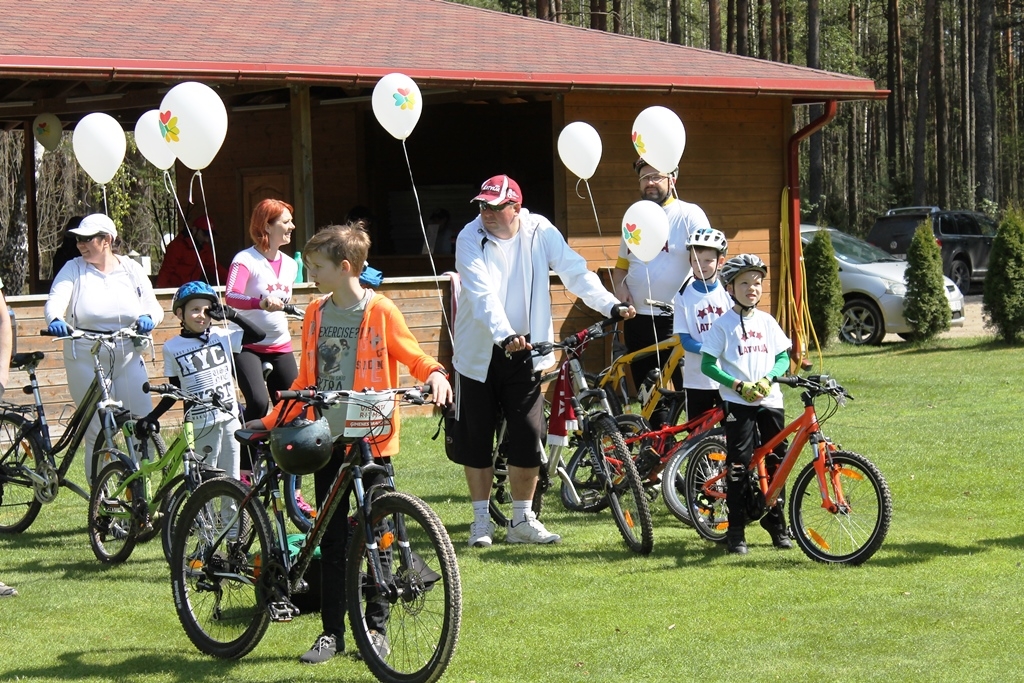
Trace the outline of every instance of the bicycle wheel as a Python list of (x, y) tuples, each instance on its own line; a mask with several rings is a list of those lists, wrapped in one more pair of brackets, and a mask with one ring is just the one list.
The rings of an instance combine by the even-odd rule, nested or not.
[(271, 524), (266, 512), (254, 498), (242, 509), (241, 502), (248, 493), (248, 487), (233, 479), (215, 478), (203, 484), (189, 496), (176, 526), (172, 551), (171, 578), (175, 609), (187, 636), (200, 651), (219, 658), (241, 658), (256, 646), (269, 626), (269, 616), (262, 595), (262, 584), (267, 574), (260, 571), (273, 550)]
[(166, 561), (170, 564), (172, 555), (174, 529), (184, 505), (188, 498), (189, 492), (182, 476), (173, 491), (165, 497), (161, 509), (162, 518), (160, 527), (161, 533), (161, 543)]
[[(404, 493), (388, 492), (373, 501), (370, 522), (376, 533), (377, 550), (368, 550), (362, 524), (353, 530), (346, 562), (346, 585), (350, 624), (358, 650), (372, 673), (384, 683), (428, 683), (439, 679), (451, 660), (459, 635), (462, 605), (460, 577), (455, 553), (441, 520), (422, 500)], [(374, 580), (367, 575), (367, 552), (378, 552), (391, 596), (381, 596)]]
[(669, 511), (680, 521), (688, 526), (694, 526), (686, 500), (685, 490), (686, 468), (688, 461), (690, 443), (683, 441), (674, 445), (669, 453), (667, 462), (662, 474), (662, 496)]
[(728, 526), (728, 509), (725, 497), (726, 491), (726, 442), (723, 435), (709, 435), (702, 438), (688, 450), (684, 487), (686, 510), (690, 512), (691, 521), (696, 531), (702, 538), (714, 542), (724, 542)]
[(608, 416), (599, 416), (590, 423), (591, 435), (610, 478), (608, 493), (609, 506), (623, 539), (631, 550), (645, 555), (650, 553), (653, 547), (653, 525), (647, 497), (621, 433), (613, 419)]
[(315, 516), (316, 511), (314, 509), (313, 514), (307, 514), (300, 509), (297, 502), (296, 493), (302, 489), (301, 476), (286, 474), (282, 475), (284, 486), (284, 501), (288, 517), (296, 527), (300, 533), (306, 534), (312, 526)]
[(563, 506), (570, 511), (579, 512), (595, 513), (604, 510), (609, 504), (605, 489), (604, 481), (593, 469), (593, 450), (590, 444), (580, 444), (565, 468), (566, 472), (579, 499), (578, 503), (573, 500), (566, 483), (562, 481), (560, 496)]
[[(618, 386), (609, 385), (605, 387), (605, 395), (608, 401), (612, 416), (623, 415), (623, 397), (625, 394), (621, 380)], [(589, 387), (594, 388), (598, 387), (602, 376), (591, 373), (584, 373)], [(588, 406), (595, 410), (604, 408), (599, 406)]]
[(33, 470), (43, 457), (43, 450), (36, 440), (25, 435), (26, 418), (20, 414), (5, 412), (0, 415), (0, 533), (19, 533), (27, 529), (33, 522), (39, 513), (42, 503), (37, 500), (32, 480), (24, 473), (24, 468)]
[(97, 559), (103, 563), (114, 564), (124, 562), (131, 554), (138, 541), (139, 526), (134, 503), (144, 498), (141, 479), (136, 479), (125, 488), (124, 483), (132, 473), (131, 468), (117, 460), (107, 465), (97, 477), (90, 496), (88, 521), (90, 545)]
[[(870, 558), (883, 543), (891, 520), (892, 506), (891, 495), (884, 477), (875, 465), (865, 457), (850, 451), (831, 452), (832, 474), (827, 484), (829, 495), (833, 501), (844, 500), (846, 504), (840, 511), (831, 512), (823, 507), (816, 474), (812, 464), (808, 464), (796, 478), (790, 500), (790, 524), (795, 540), (808, 557), (822, 563), (858, 565)], [(836, 483), (841, 491), (840, 497)]]

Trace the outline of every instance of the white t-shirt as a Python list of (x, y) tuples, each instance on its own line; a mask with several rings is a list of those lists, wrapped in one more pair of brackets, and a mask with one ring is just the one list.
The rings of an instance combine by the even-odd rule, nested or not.
[(525, 242), (522, 238), (522, 231), (517, 231), (513, 237), (506, 239), (492, 238), (506, 262), (505, 277), (499, 281), (499, 298), (503, 301), (505, 313), (509, 323), (518, 335), (528, 335), (530, 331), (528, 294), (532, 290), (528, 284), (527, 268), (530, 264), (530, 254), (523, 254), (523, 246)]
[[(694, 340), (703, 343), (705, 334), (715, 321), (731, 309), (732, 301), (724, 286), (719, 283), (707, 293), (697, 289), (695, 279), (683, 289), (682, 293), (677, 292), (673, 300), (674, 306), (674, 321), (673, 330), (675, 334), (686, 333)], [(701, 355), (687, 350), (684, 355), (683, 380), (683, 388), (713, 390), (719, 389), (719, 384), (701, 371)]]
[[(235, 399), (235, 387), (232, 375), (232, 354), (241, 351), (242, 330), (236, 327), (226, 330), (221, 327), (213, 326), (205, 339), (177, 336), (168, 340), (163, 347), (166, 376), (180, 379), (181, 388), (186, 392), (204, 396), (219, 395), (227, 409), (234, 411)], [(198, 429), (220, 422), (231, 420), (233, 415), (203, 403), (186, 405), (186, 418)]]
[[(272, 265), (254, 246), (237, 253), (233, 260), (245, 267), (249, 275), (242, 293), (246, 296), (257, 299), (272, 297), (278, 298), (284, 303), (289, 303), (297, 274), (297, 264), (295, 260), (282, 252), (278, 252), (281, 262), (279, 275), (275, 273)], [(280, 311), (270, 312), (259, 309), (249, 309), (239, 308), (236, 312), (252, 325), (266, 333), (264, 340), (254, 347), (259, 349), (276, 347), (284, 345), (290, 349), (291, 337), (286, 314)]]
[[(755, 309), (751, 317), (743, 319), (741, 327), (739, 314), (731, 308), (704, 333), (702, 352), (716, 357), (721, 370), (742, 381), (755, 382), (767, 375), (774, 366), (776, 355), (791, 348), (791, 343), (773, 317), (762, 311)], [(751, 404), (746, 402), (730, 387), (721, 384), (719, 390), (723, 400), (746, 405), (762, 405), (768, 407), (783, 408), (783, 397), (778, 385), (773, 383), (771, 392), (767, 397)]]
[(710, 228), (710, 224), (703, 210), (697, 205), (670, 197), (663, 207), (669, 220), (669, 233), (666, 245), (661, 252), (646, 264), (630, 252), (624, 239), (620, 241), (617, 265), (621, 266), (624, 260), (629, 262), (625, 282), (633, 298), (633, 304), (639, 315), (660, 315), (659, 311), (643, 303), (648, 298), (664, 302), (670, 302), (691, 273), (686, 242), (689, 235), (699, 228)]

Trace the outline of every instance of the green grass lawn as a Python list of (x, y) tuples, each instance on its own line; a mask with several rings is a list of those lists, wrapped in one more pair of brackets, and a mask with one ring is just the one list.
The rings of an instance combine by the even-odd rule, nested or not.
[[(565, 540), (547, 548), (497, 545), (484, 550), (465, 547), (471, 515), (461, 470), (446, 460), (440, 444), (429, 439), (437, 423), (428, 419), (407, 420), (397, 466), (399, 486), (424, 498), (443, 518), (458, 552), (463, 584), (464, 616), (460, 641), (446, 681), (999, 681), (1021, 679), (1024, 532), (1020, 512), (1020, 379), (1024, 350), (971, 339), (863, 349), (841, 346), (826, 355), (823, 370), (837, 377), (856, 398), (823, 426), (842, 447), (869, 456), (886, 476), (895, 502), (892, 525), (882, 549), (862, 567), (828, 567), (810, 561), (798, 550), (777, 552), (759, 526), (748, 528), (749, 556), (732, 558), (674, 520), (659, 499), (654, 505), (655, 543), (651, 557), (628, 553), (608, 512), (587, 516), (562, 510), (556, 491), (548, 494), (542, 519)], [(319, 614), (305, 615), (290, 624), (272, 624), (260, 645), (242, 661), (218, 661), (199, 654), (184, 635), (172, 606), (167, 570), (157, 541), (140, 547), (123, 566), (102, 568), (92, 555), (85, 533), (86, 503), (65, 490), (24, 535), (0, 538), (0, 580), (17, 587), (21, 596), (0, 600), (0, 681), (374, 681), (362, 663), (346, 656), (312, 668), (296, 661), (320, 632)], [(795, 391), (783, 387), (791, 416), (801, 405)]]

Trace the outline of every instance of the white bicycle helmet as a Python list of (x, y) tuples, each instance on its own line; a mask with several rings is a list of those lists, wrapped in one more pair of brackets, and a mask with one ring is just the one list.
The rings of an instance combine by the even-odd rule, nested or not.
[(721, 254), (726, 254), (728, 249), (728, 243), (724, 233), (716, 229), (710, 228), (699, 228), (688, 237), (685, 245), (687, 249), (698, 247), (702, 247), (715, 249)]
[(720, 277), (723, 283), (727, 285), (731, 283), (738, 275), (744, 272), (753, 270), (761, 273), (763, 277), (767, 276), (768, 269), (764, 262), (756, 254), (740, 254), (727, 260), (720, 270)]

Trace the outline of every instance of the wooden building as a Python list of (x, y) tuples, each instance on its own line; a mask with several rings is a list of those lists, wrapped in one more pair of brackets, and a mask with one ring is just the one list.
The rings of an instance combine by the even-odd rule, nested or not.
[[(520, 182), (528, 209), (549, 216), (594, 268), (613, 265), (623, 211), (639, 197), (630, 132), (636, 114), (655, 103), (673, 109), (686, 125), (687, 143), (678, 178), (679, 196), (699, 204), (739, 251), (763, 253), (775, 272), (781, 250), (784, 192), (789, 187), (788, 230), (799, 229), (799, 199), (795, 149), (801, 140), (834, 115), (837, 101), (886, 96), (867, 79), (583, 29), (436, 0), (318, 1), (284, 0), (165, 3), (154, 0), (38, 0), (5, 9), (0, 47), (0, 126), (29, 128), (36, 114), (57, 114), (68, 131), (88, 112), (107, 111), (131, 131), (142, 112), (159, 107), (163, 94), (176, 83), (195, 79), (216, 88), (228, 108), (228, 136), (214, 161), (201, 173), (209, 212), (218, 230), (218, 252), (229, 255), (246, 246), (249, 208), (266, 195), (284, 198), (295, 206), (299, 246), (316, 227), (343, 220), (353, 206), (367, 206), (375, 217), (371, 262), (386, 273), (385, 293), (405, 297), (397, 277), (428, 276), (432, 271), (423, 247), (410, 170), (424, 216), (445, 207), (459, 226), (474, 216), (469, 201), (483, 179), (504, 171)], [(395, 70), (414, 78), (423, 93), (423, 115), (404, 148), (375, 122), (369, 99), (375, 82)], [(564, 124), (587, 120), (602, 136), (604, 155), (590, 186), (598, 221), (585, 190), (559, 161), (554, 145)], [(440, 309), (432, 280), (409, 291), (435, 291), (423, 300), (422, 339), (434, 343), (442, 336)], [(802, 131), (794, 131), (794, 107), (825, 103), (826, 115)], [(22, 341), (38, 327), (38, 300), (12, 301), (28, 328), (19, 323)], [(176, 177), (179, 198), (188, 198), (192, 173), (178, 163)], [(30, 261), (36, 266), (34, 211), (30, 209)], [(31, 188), (34, 157), (26, 144), (26, 181)], [(453, 267), (452, 256), (436, 256), (438, 272)], [(33, 293), (48, 290), (33, 266)], [(57, 372), (52, 379), (56, 397), (62, 380)], [(800, 258), (797, 234), (792, 258)]]

